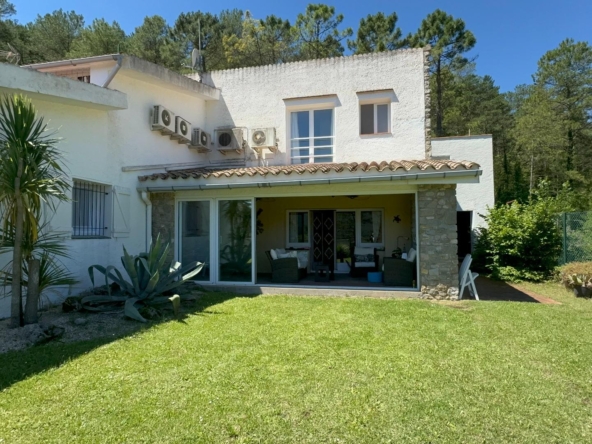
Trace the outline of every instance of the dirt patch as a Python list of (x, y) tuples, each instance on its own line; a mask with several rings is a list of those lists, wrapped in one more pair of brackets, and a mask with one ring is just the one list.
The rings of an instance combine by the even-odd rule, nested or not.
[[(55, 307), (40, 313), (39, 325), (43, 327), (56, 326), (64, 329), (64, 333), (57, 341), (62, 342), (74, 342), (109, 336), (115, 337), (131, 333), (142, 328), (142, 324), (124, 317), (122, 313), (63, 313), (60, 307)], [(37, 333), (33, 326), (20, 328), (9, 328), (10, 319), (0, 320), (0, 336), (2, 340), (0, 344), (0, 354), (13, 350), (20, 350), (35, 344), (35, 337)]]
[[(20, 328), (10, 328), (10, 319), (0, 320), (0, 354), (15, 350), (21, 350), (44, 341), (44, 332), (60, 331), (60, 336), (52, 342), (69, 343), (105, 337), (118, 337), (133, 333), (142, 329), (147, 325), (128, 318), (124, 315), (122, 309), (114, 312), (96, 313), (81, 311), (63, 312), (61, 306), (39, 312), (39, 324), (30, 325)], [(176, 290), (182, 296), (181, 314), (186, 314), (192, 311), (203, 294), (201, 288), (189, 282)], [(172, 311), (165, 311), (162, 321), (172, 317)], [(51, 338), (45, 338), (48, 342)]]

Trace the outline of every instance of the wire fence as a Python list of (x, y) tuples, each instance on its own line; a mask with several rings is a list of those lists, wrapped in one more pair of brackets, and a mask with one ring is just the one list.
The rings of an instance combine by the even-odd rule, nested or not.
[(559, 224), (562, 234), (562, 252), (560, 258), (560, 264), (564, 264), (572, 262), (592, 261), (592, 212), (574, 212), (570, 213), (564, 213), (559, 216)]

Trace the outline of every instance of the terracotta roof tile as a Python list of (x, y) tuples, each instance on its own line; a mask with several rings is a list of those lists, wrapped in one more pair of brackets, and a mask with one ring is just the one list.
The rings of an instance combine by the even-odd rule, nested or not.
[(239, 177), (246, 176), (289, 175), (293, 174), (301, 175), (306, 173), (313, 174), (319, 172), (324, 173), (335, 172), (340, 173), (345, 171), (354, 172), (366, 172), (375, 170), (379, 172), (386, 171), (394, 172), (398, 170), (409, 171), (416, 168), (421, 171), (446, 169), (451, 170), (463, 169), (467, 170), (478, 168), (479, 164), (469, 161), (440, 160), (432, 159), (423, 160), (400, 160), (375, 162), (325, 163), (288, 165), (261, 167), (251, 167), (218, 169), (214, 168), (197, 168), (174, 170), (163, 173), (156, 173), (139, 177), (140, 181), (173, 179), (226, 178), (234, 176)]

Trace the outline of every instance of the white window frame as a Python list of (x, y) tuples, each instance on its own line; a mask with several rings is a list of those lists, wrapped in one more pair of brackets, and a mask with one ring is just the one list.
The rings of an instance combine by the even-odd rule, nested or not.
[[(397, 100), (395, 93), (393, 89), (357, 92), (359, 107), (358, 106), (359, 114), (359, 133), (360, 137), (364, 138), (380, 136), (387, 136), (392, 135), (393, 130), (392, 127), (392, 118), (393, 108), (392, 103), (396, 102)], [(374, 105), (374, 113), (373, 118), (374, 122), (374, 133), (368, 134), (362, 134), (361, 105)], [(387, 116), (388, 128), (387, 132), (377, 132), (377, 105), (387, 105)]]
[[(323, 108), (299, 109), (294, 109), (289, 111), (289, 121), (290, 135), (288, 143), (288, 148), (290, 151), (290, 164), (299, 164), (301, 163), (294, 163), (295, 159), (308, 159), (308, 163), (314, 163), (315, 158), (331, 157), (331, 162), (334, 162), (335, 158), (335, 107), (321, 107)], [(314, 136), (314, 111), (332, 110), (332, 136)], [(301, 112), (308, 112), (309, 116), (309, 137), (292, 138), (291, 131), (292, 113), (298, 113)], [(292, 142), (296, 140), (309, 140), (309, 156), (294, 156), (292, 153), (294, 149), (299, 150), (307, 147), (302, 147), (292, 148)], [(328, 139), (332, 139), (332, 145), (320, 146), (314, 146), (314, 140), (319, 139)], [(330, 155), (314, 155), (316, 148), (322, 149), (325, 148), (331, 148), (332, 154)]]
[[(378, 102), (374, 103), (360, 103), (360, 136), (373, 136), (378, 135), (391, 134), (391, 108), (389, 102)], [(366, 106), (371, 104), (373, 107), (373, 133), (362, 133), (362, 106)], [(377, 112), (378, 106), (387, 105), (387, 131), (378, 132), (378, 125), (377, 118), (378, 114)]]
[[(311, 231), (312, 229), (310, 217), (310, 210), (304, 209), (306, 210), (300, 209), (292, 209), (286, 211), (286, 247), (289, 248), (291, 247), (296, 248), (305, 248), (310, 247), (311, 243)], [(308, 227), (308, 242), (290, 242), (289, 236), (290, 234), (289, 229), (290, 231), (290, 213), (307, 213)]]
[[(72, 229), (71, 234), (71, 238), (76, 240), (91, 239), (110, 239), (112, 236), (113, 228), (113, 191), (113, 185), (83, 178), (72, 178), (72, 206), (71, 225)], [(78, 183), (85, 184), (96, 185), (104, 188), (105, 194), (106, 192), (103, 208), (103, 219), (105, 226), (103, 229), (96, 229), (104, 232), (101, 234), (92, 233), (86, 234), (75, 234), (76, 229), (91, 230), (93, 229), (80, 225), (75, 225), (76, 221), (76, 218), (74, 202), (74, 189)]]
[[(356, 245), (363, 247), (368, 247), (381, 248), (385, 246), (385, 238), (386, 234), (385, 229), (385, 218), (384, 216), (385, 212), (383, 208), (362, 208), (360, 209), (355, 209), (356, 215)], [(370, 212), (379, 211), (381, 214), (382, 240), (382, 242), (371, 243), (369, 242), (362, 242), (362, 224), (361, 213), (366, 211)]]

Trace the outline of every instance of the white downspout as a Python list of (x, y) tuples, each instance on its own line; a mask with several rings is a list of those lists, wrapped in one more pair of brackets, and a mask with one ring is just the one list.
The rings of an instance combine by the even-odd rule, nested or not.
[(152, 239), (152, 205), (149, 192), (145, 191), (141, 191), (141, 197), (146, 206), (146, 248), (145, 252), (149, 250)]
[(107, 88), (108, 86), (111, 82), (120, 69), (122, 64), (123, 59), (123, 55), (114, 55), (113, 57), (116, 62), (117, 62), (114, 68), (110, 71), (106, 80), (102, 86), (103, 88)]

